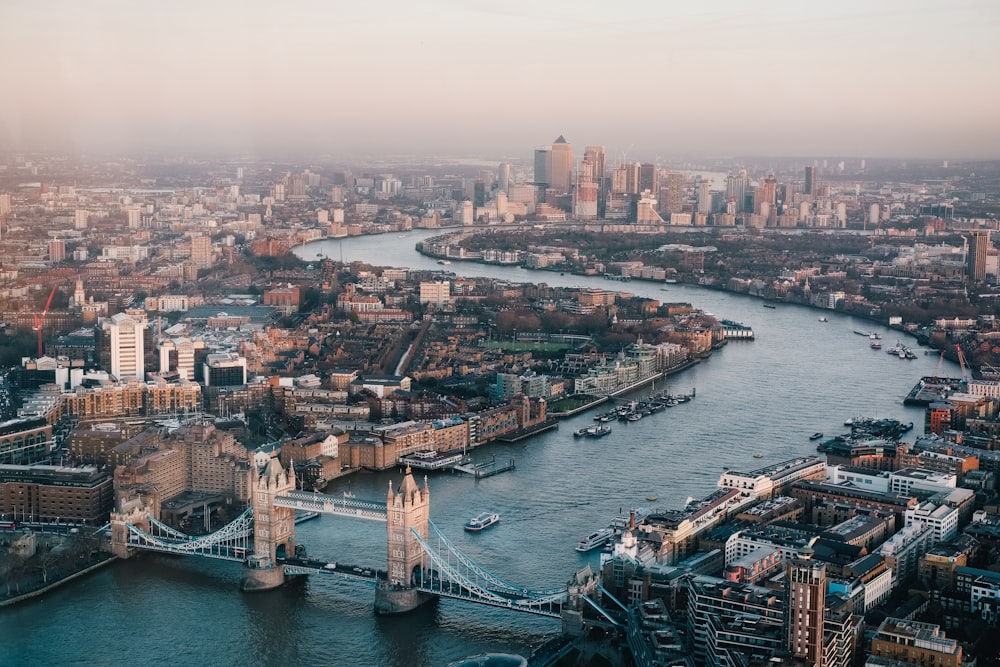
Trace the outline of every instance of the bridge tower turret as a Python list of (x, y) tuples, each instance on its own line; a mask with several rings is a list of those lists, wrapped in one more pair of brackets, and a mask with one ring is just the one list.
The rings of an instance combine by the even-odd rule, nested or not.
[(391, 614), (409, 611), (433, 599), (434, 597), (414, 589), (414, 571), (423, 566), (424, 558), (423, 549), (414, 532), (426, 541), (428, 536), (429, 502), (429, 490), (426, 478), (422, 490), (413, 477), (411, 469), (407, 467), (405, 477), (395, 493), (390, 482), (387, 498), (388, 573), (386, 581), (380, 582), (376, 590), (375, 611), (380, 614)]
[(274, 506), (275, 498), (295, 489), (294, 470), (284, 470), (277, 458), (270, 458), (253, 479), (251, 500), (254, 512), (254, 542), (253, 553), (248, 560), (242, 582), (242, 588), (248, 591), (269, 589), (282, 585), (285, 578), (283, 560), (293, 556), (295, 552), (294, 519), (294, 509)]

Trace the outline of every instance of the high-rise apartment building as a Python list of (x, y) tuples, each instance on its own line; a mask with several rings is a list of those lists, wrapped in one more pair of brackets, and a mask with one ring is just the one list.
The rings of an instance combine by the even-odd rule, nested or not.
[(145, 377), (144, 362), (144, 332), (147, 322), (130, 314), (120, 313), (112, 317), (104, 323), (104, 327), (109, 337), (111, 363), (109, 371), (116, 379), (123, 380), (134, 378), (144, 382)]
[(977, 282), (985, 280), (988, 250), (991, 245), (989, 230), (972, 230), (967, 238), (968, 250), (966, 260), (966, 270), (968, 278)]
[(788, 563), (786, 572), (787, 582), (787, 648), (795, 657), (802, 658), (815, 665), (823, 665), (825, 600), (827, 584), (825, 564), (811, 559), (811, 554), (806, 553), (805, 557), (793, 559)]
[(665, 177), (661, 193), (659, 198), (660, 204), (660, 212), (668, 214), (681, 213), (683, 209), (684, 199), (684, 177), (682, 173), (678, 172), (668, 172)]
[(421, 282), (419, 288), (420, 292), (419, 297), (420, 303), (428, 303), (437, 306), (443, 306), (450, 302), (451, 298), (450, 291), (451, 284), (450, 281), (429, 281), (425, 282)]
[(699, 184), (698, 190), (697, 209), (697, 213), (712, 213), (712, 198), (710, 188), (710, 183), (706, 180), (702, 180)]
[(746, 169), (740, 169), (739, 173), (735, 175), (731, 174), (727, 176), (726, 196), (727, 200), (732, 200), (735, 204), (736, 212), (744, 212), (746, 196), (749, 186), (749, 180)]
[(52, 239), (49, 243), (49, 258), (52, 263), (58, 263), (64, 261), (65, 257), (65, 242), (60, 239)]
[(191, 238), (191, 260), (196, 266), (199, 269), (211, 268), (213, 262), (211, 237), (202, 235)]

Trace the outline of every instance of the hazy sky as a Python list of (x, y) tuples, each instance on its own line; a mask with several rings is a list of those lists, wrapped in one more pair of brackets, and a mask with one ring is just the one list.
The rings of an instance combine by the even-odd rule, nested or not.
[(254, 153), (285, 148), (340, 153), (380, 152), (530, 156), (534, 145), (548, 143), (562, 133), (579, 153), (585, 144), (604, 144), (611, 156), (669, 160), (685, 154), (733, 155), (1000, 158), (1000, 0), (697, 0), (505, 0), (314, 0), (85, 0), (0, 0), (0, 146), (45, 144), (85, 149), (198, 147)]

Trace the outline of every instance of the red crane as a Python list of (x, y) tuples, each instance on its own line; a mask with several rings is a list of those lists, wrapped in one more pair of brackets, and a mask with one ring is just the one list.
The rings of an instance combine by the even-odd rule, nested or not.
[(38, 357), (41, 357), (43, 353), (42, 338), (42, 330), (45, 319), (50, 306), (57, 288), (57, 286), (54, 286), (51, 291), (41, 315), (35, 314), (33, 315), (35, 323), (33, 329), (38, 332)]

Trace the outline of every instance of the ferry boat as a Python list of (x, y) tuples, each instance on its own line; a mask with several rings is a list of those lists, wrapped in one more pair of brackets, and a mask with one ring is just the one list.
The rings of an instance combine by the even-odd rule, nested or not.
[(602, 425), (595, 425), (580, 429), (574, 432), (574, 437), (578, 437), (599, 438), (610, 434), (612, 430), (610, 426)]
[(615, 531), (611, 528), (603, 528), (589, 535), (580, 541), (576, 548), (577, 552), (587, 552), (602, 546), (615, 536)]
[(464, 530), (472, 532), (477, 532), (483, 530), (492, 526), (499, 522), (500, 518), (499, 514), (491, 512), (484, 512), (472, 518), (464, 525)]
[(438, 260), (438, 262), (437, 263), (441, 265), (450, 265), (451, 263), (451, 261), (447, 260)]
[(870, 347), (871, 349), (878, 350), (882, 349), (881, 341), (873, 339), (870, 343)]

